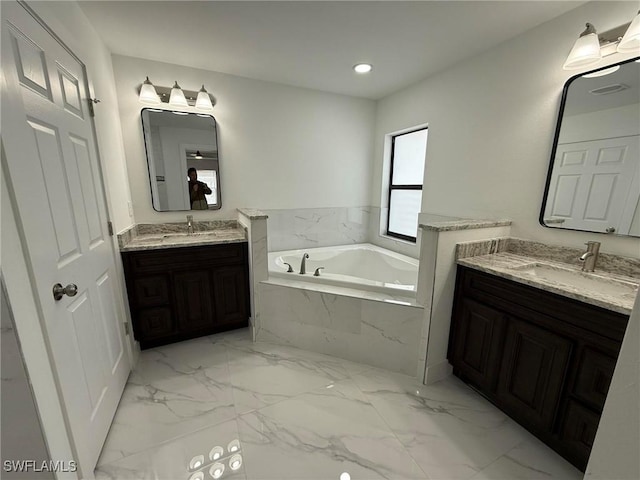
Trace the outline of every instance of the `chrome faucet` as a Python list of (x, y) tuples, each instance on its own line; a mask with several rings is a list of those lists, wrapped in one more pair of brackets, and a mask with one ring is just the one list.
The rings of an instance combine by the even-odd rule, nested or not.
[(598, 259), (600, 244), (601, 246), (600, 242), (590, 241), (584, 244), (587, 245), (587, 251), (580, 256), (579, 260), (583, 263), (582, 267), (582, 271), (589, 272), (594, 272), (595, 268)]
[(187, 215), (187, 235), (191, 235), (194, 233), (193, 220), (193, 216), (191, 215)]
[(299, 274), (305, 274), (306, 272), (306, 259), (310, 258), (308, 253), (304, 253), (302, 257)]

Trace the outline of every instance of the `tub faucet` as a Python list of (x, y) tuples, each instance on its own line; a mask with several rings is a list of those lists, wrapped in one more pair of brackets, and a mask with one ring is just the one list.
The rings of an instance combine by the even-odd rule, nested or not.
[(582, 271), (589, 272), (593, 272), (595, 269), (596, 263), (598, 259), (600, 245), (600, 242), (590, 241), (584, 244), (587, 245), (587, 251), (580, 256), (579, 260), (583, 263), (582, 267)]
[(304, 253), (302, 257), (299, 274), (305, 274), (306, 272), (306, 259), (310, 258), (308, 253)]
[(191, 215), (187, 215), (187, 235), (191, 235), (194, 233), (193, 220), (193, 216)]

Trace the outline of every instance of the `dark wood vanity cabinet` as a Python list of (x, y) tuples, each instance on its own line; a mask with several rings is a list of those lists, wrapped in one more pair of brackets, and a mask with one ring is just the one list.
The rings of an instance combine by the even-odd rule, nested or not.
[(214, 245), (123, 252), (122, 255), (133, 326), (134, 336), (143, 349), (236, 328), (247, 327), (249, 311), (248, 255), (246, 242)]
[(470, 384), (491, 401), (581, 470), (585, 470), (628, 320), (627, 316), (469, 268), (458, 266), (448, 354), (455, 374)]

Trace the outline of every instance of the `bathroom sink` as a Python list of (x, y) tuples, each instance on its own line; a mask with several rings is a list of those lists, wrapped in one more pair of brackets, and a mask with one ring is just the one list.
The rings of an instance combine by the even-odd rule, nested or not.
[(536, 263), (514, 268), (514, 271), (527, 277), (534, 278), (546, 282), (554, 284), (559, 284), (586, 292), (609, 295), (632, 294), (638, 289), (638, 283), (631, 281), (627, 281), (611, 276), (600, 275), (597, 273), (584, 272), (542, 263)]

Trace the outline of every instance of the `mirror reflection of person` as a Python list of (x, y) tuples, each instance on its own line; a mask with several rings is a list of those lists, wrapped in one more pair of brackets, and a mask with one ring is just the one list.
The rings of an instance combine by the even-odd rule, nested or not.
[(189, 179), (188, 184), (190, 197), (191, 207), (192, 210), (208, 210), (208, 204), (205, 196), (212, 193), (211, 189), (203, 182), (197, 180), (197, 170), (193, 167), (188, 169), (188, 175)]

